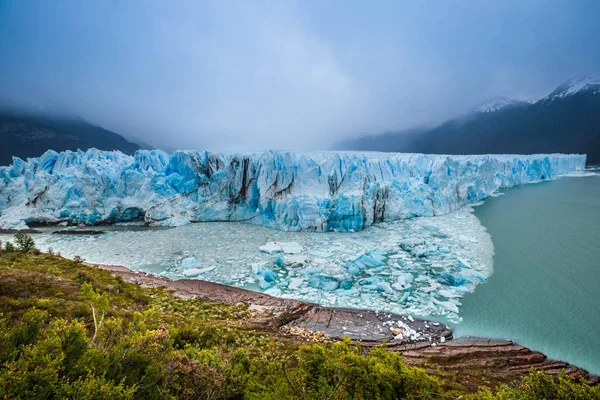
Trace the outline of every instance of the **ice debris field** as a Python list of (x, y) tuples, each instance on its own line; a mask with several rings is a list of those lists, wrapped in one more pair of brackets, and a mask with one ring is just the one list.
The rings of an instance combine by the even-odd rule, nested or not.
[(80, 223), (89, 225), (140, 220), (153, 225), (176, 226), (202, 221), (243, 221), (276, 229), (296, 231), (300, 230), (350, 232), (359, 231), (377, 222), (392, 221), (422, 216), (442, 215), (483, 199), (499, 189), (550, 178), (584, 168), (586, 155), (534, 155), (526, 156), (504, 155), (456, 156), (388, 153), (329, 152), (313, 153), (269, 152), (246, 154), (230, 154), (190, 151), (177, 151), (170, 155), (159, 150), (138, 151), (134, 156), (92, 149), (85, 152), (47, 152), (39, 158), (31, 158), (26, 161), (14, 157), (12, 166), (0, 167), (0, 229), (24, 229), (27, 223)]
[[(37, 246), (46, 251), (50, 248), (67, 257), (82, 256), (87, 262), (120, 265), (177, 279), (197, 278), (264, 292), (276, 296), (311, 301), (324, 305), (366, 308), (417, 315), (442, 315), (457, 321), (461, 297), (487, 278), (492, 272), (493, 245), (485, 229), (467, 206), (455, 212), (438, 217), (379, 223), (357, 233), (284, 232), (242, 223), (203, 223), (168, 229), (123, 226), (103, 227), (106, 233), (94, 236), (49, 234), (57, 228), (44, 228), (42, 234), (33, 234)], [(0, 241), (11, 238), (0, 235)]]
[(0, 167), (0, 229), (21, 229), (32, 223), (67, 224), (118, 224), (100, 228), (106, 233), (92, 236), (52, 235), (50, 227), (33, 236), (41, 250), (53, 249), (68, 257), (81, 256), (91, 263), (117, 264), (178, 279), (197, 278), (257, 290), (276, 296), (301, 299), (332, 306), (368, 308), (424, 316), (443, 316), (449, 320), (460, 320), (459, 309), (463, 295), (488, 278), (492, 271), (493, 244), (469, 206), (497, 193), (498, 189), (550, 179), (585, 168), (585, 155), (504, 155), (458, 156), (337, 152), (310, 153), (272, 152), (249, 154), (222, 154), (181, 150), (170, 155), (160, 151), (139, 151), (132, 157), (121, 153), (90, 150), (86, 152), (46, 152), (42, 157), (25, 161), (15, 158), (12, 166)]

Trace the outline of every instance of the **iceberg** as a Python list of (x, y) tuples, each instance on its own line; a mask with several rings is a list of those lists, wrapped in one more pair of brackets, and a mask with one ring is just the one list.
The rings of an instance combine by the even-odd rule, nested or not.
[(11, 166), (0, 167), (0, 229), (24, 229), (28, 223), (67, 223), (89, 225), (135, 221), (161, 226), (181, 226), (192, 222), (241, 221), (287, 231), (318, 231), (357, 232), (373, 224), (417, 217), (442, 215), (482, 200), (502, 188), (549, 179), (585, 168), (586, 155), (490, 155), (462, 156), (361, 152), (324, 152), (304, 153), (268, 151), (259, 153), (231, 154), (202, 151), (176, 151), (170, 155), (160, 150), (139, 150), (132, 157), (119, 152), (91, 149), (87, 151), (47, 152), (40, 157), (23, 160), (15, 157)]

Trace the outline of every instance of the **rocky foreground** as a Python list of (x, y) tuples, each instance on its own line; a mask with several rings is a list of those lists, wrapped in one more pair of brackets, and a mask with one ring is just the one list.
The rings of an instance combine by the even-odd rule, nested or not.
[(331, 308), (296, 300), (277, 298), (260, 293), (200, 280), (172, 280), (154, 275), (135, 271), (119, 266), (97, 265), (130, 282), (148, 288), (165, 287), (181, 298), (196, 298), (231, 304), (245, 303), (253, 313), (251, 319), (240, 321), (251, 328), (271, 330), (286, 340), (299, 341), (334, 341), (346, 336), (367, 348), (384, 344), (388, 349), (400, 352), (406, 364), (421, 366), (429, 373), (454, 381), (467, 389), (476, 390), (478, 386), (517, 382), (533, 368), (545, 371), (553, 375), (562, 372), (573, 377), (582, 378), (592, 385), (600, 384), (600, 378), (570, 364), (548, 359), (545, 355), (508, 340), (496, 340), (481, 338), (453, 338), (451, 329), (442, 324), (400, 315), (369, 310)]

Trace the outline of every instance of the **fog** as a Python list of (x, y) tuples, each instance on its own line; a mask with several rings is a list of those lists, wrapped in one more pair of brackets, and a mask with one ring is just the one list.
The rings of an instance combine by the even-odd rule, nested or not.
[(421, 125), (430, 126), (464, 112), (491, 97), (505, 96), (528, 100), (544, 95), (569, 78), (600, 71), (600, 7), (596, 1), (376, 1), (170, 1), (132, 0), (126, 1), (0, 0), (0, 98), (11, 104), (79, 116), (97, 125), (166, 149), (185, 148), (220, 150), (325, 149), (333, 142), (363, 134), (399, 130)]

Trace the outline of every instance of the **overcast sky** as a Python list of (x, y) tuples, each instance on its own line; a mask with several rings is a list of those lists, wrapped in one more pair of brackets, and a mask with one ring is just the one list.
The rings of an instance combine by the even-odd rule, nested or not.
[(297, 1), (105, 0), (0, 0), (0, 96), (12, 102), (38, 105), (75, 114), (104, 127), (163, 147), (223, 150), (302, 149), (326, 148), (336, 139), (421, 125), (433, 125), (471, 108), (491, 97), (501, 95), (523, 98), (541, 97), (569, 78), (600, 71), (600, 1), (492, 0), (467, 1), (435, 0), (350, 1), (302, 0)]

